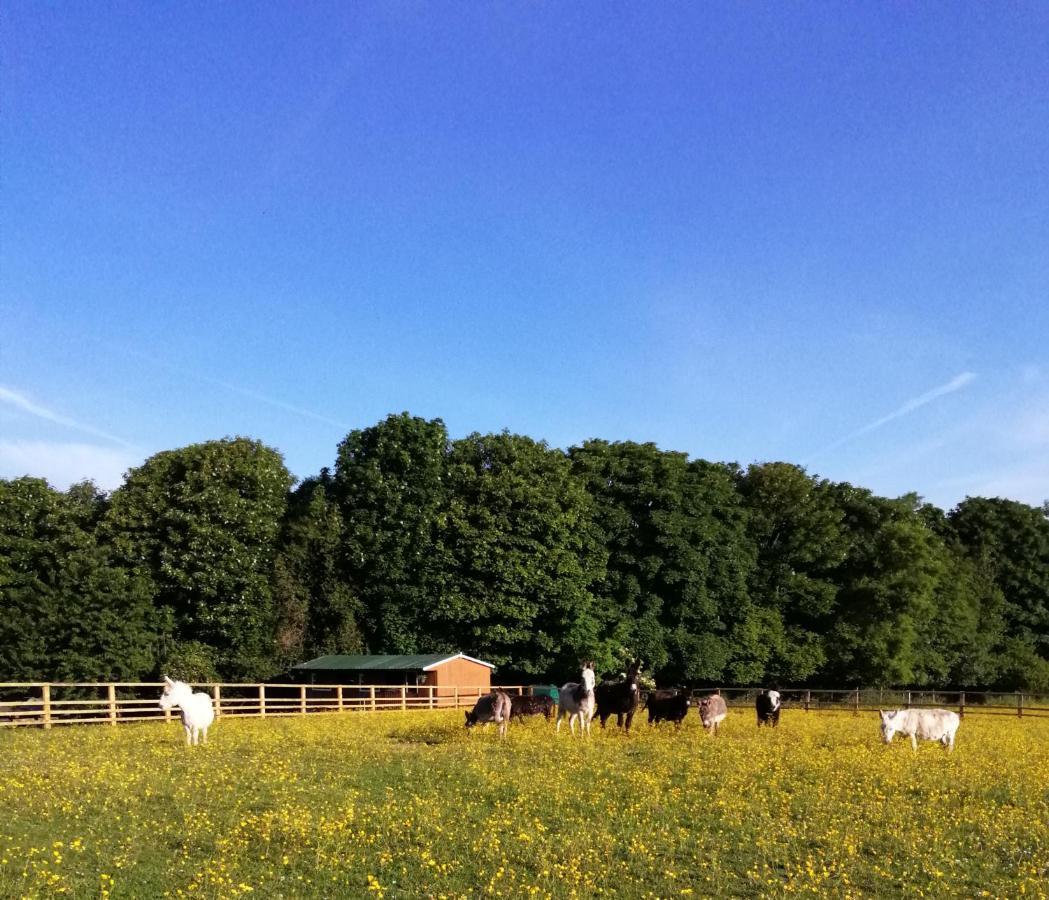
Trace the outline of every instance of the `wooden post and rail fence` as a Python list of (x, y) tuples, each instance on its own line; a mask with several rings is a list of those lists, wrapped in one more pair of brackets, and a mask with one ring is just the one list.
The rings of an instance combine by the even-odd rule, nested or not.
[[(194, 689), (211, 695), (217, 717), (256, 717), (301, 716), (320, 713), (403, 711), (469, 708), (491, 688), (486, 686), (382, 685), (343, 684), (339, 685), (206, 683), (194, 685)], [(158, 700), (164, 684), (149, 682), (0, 682), (0, 727), (51, 727), (76, 724), (119, 724), (173, 718), (171, 713), (160, 710)], [(780, 690), (783, 708), (815, 712), (847, 712), (853, 715), (884, 709), (927, 707), (956, 709), (960, 715), (1007, 715), (1017, 717), (1049, 717), (1049, 695), (995, 692), (801, 688)], [(690, 690), (693, 697), (719, 692), (730, 707), (752, 707), (758, 688), (714, 688)], [(510, 694), (531, 694), (531, 685), (498, 685)]]

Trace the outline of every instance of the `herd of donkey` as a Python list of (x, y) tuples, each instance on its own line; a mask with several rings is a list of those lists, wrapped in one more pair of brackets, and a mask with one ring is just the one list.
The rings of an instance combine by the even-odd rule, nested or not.
[[(641, 704), (640, 675), (641, 661), (633, 661), (624, 677), (596, 684), (594, 662), (583, 663), (580, 681), (565, 683), (558, 691), (555, 732), (559, 732), (563, 718), (567, 718), (572, 735), (578, 720), (580, 736), (589, 735), (592, 718), (596, 716), (604, 728), (609, 717), (615, 714), (618, 725), (629, 731), (634, 717)], [(902, 709), (880, 712), (882, 740), (889, 744), (897, 732), (910, 737), (915, 752), (918, 739), (938, 741), (948, 752), (953, 749), (960, 718), (956, 712), (940, 709)], [(512, 696), (498, 687), (478, 699), (473, 709), (465, 713), (467, 727), (496, 723), (500, 736), (505, 736), (510, 721), (527, 716), (542, 715), (549, 720), (555, 716), (555, 702), (551, 696), (533, 695)], [(162, 710), (179, 709), (187, 744), (207, 743), (207, 731), (215, 719), (211, 696), (201, 692), (194, 693), (188, 684), (164, 676), (164, 688), (160, 700)], [(692, 702), (687, 692), (678, 689), (649, 691), (646, 701), (649, 725), (667, 721), (680, 725), (685, 718)], [(714, 736), (728, 712), (725, 701), (718, 693), (699, 698), (698, 711), (703, 728)], [(755, 701), (758, 726), (778, 727), (781, 711), (781, 697), (777, 690), (760, 690)]]
[[(612, 715), (616, 716), (617, 724), (628, 731), (641, 704), (640, 676), (642, 663), (635, 661), (622, 678), (597, 684), (593, 662), (584, 663), (579, 682), (567, 682), (558, 691), (556, 732), (560, 729), (563, 719), (567, 717), (572, 735), (578, 720), (580, 736), (589, 735), (591, 721), (596, 716), (603, 728)], [(956, 712), (939, 709), (904, 709), (880, 712), (882, 739), (889, 744), (897, 732), (909, 736), (916, 752), (918, 738), (940, 742), (947, 751), (952, 750), (960, 718)], [(555, 713), (553, 697), (529, 695), (512, 696), (496, 688), (489, 694), (478, 699), (473, 710), (466, 713), (466, 726), (496, 723), (500, 734), (505, 736), (508, 725), (513, 719), (531, 715), (543, 715), (549, 720)], [(650, 691), (646, 700), (649, 725), (667, 721), (680, 725), (686, 716), (692, 702), (687, 692), (678, 689)], [(729, 712), (725, 701), (718, 693), (698, 698), (698, 712), (703, 728), (714, 736)], [(757, 726), (779, 726), (782, 698), (777, 690), (758, 691), (755, 701)]]

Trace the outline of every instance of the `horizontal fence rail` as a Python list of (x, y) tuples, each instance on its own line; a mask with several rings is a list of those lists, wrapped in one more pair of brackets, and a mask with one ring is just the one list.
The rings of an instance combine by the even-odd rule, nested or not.
[[(855, 713), (906, 708), (940, 708), (956, 710), (962, 718), (968, 714), (1049, 717), (1049, 695), (1026, 693), (883, 689), (871, 688), (837, 689), (797, 689), (785, 688), (780, 690), (781, 705), (785, 709), (798, 709), (821, 712), (850, 712)], [(753, 707), (759, 688), (727, 688), (715, 687), (708, 689), (693, 689), (687, 692), (694, 699), (711, 694), (721, 694), (729, 707), (746, 706)]]
[[(492, 690), (486, 686), (382, 685), (331, 685), (236, 683), (196, 683), (191, 687), (211, 695), (216, 717), (276, 717), (324, 713), (463, 708), (472, 708), (477, 699)], [(47, 728), (71, 724), (107, 724), (178, 719), (179, 710), (165, 711), (159, 708), (159, 697), (164, 686), (161, 682), (63, 683), (18, 682), (0, 684), (0, 727), (34, 726)], [(530, 693), (528, 685), (498, 686), (512, 695)]]
[[(340, 685), (199, 683), (192, 686), (211, 695), (217, 717), (279, 717), (325, 713), (468, 708), (492, 689), (486, 686)], [(178, 711), (162, 711), (158, 705), (163, 683), (141, 682), (84, 683), (61, 682), (0, 683), (0, 727), (44, 727), (77, 724), (116, 724), (178, 718)], [(1049, 696), (1024, 693), (912, 690), (784, 688), (780, 691), (782, 707), (810, 712), (844, 712), (856, 714), (884, 709), (936, 707), (957, 710), (960, 715), (995, 715), (1049, 717)], [(720, 694), (730, 708), (753, 707), (759, 688), (714, 688), (686, 690), (694, 700), (709, 694)], [(532, 685), (498, 685), (509, 694), (530, 694)]]

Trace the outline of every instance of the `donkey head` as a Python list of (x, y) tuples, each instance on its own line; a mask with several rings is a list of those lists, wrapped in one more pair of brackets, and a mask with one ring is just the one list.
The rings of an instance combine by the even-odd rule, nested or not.
[(593, 691), (596, 683), (596, 678), (594, 670), (594, 665), (593, 661), (588, 661), (583, 664), (581, 675), (582, 684), (586, 691)]
[(180, 681), (175, 681), (164, 675), (164, 686), (162, 694), (159, 701), (160, 708), (167, 711), (173, 707), (177, 707), (192, 696), (192, 691), (189, 685)]
[(892, 740), (897, 730), (895, 719), (897, 712), (893, 711), (889, 711), (879, 710), (880, 718), (881, 719), (880, 726), (882, 738), (885, 743), (891, 743)]
[(641, 660), (635, 660), (628, 668), (626, 677), (626, 681), (633, 693), (636, 693), (639, 689), (639, 679), (642, 666)]

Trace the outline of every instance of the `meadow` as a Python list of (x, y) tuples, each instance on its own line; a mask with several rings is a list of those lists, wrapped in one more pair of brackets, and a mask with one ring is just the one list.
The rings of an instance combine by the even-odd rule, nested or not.
[(752, 710), (733, 710), (716, 740), (703, 733), (693, 712), (683, 728), (636, 726), (633, 734), (595, 729), (591, 740), (572, 739), (540, 719), (513, 728), (502, 742), (491, 727), (467, 733), (457, 711), (327, 715), (280, 719), (221, 719), (206, 747), (184, 749), (178, 723), (0, 731), (0, 897), (70, 896), (104, 898), (185, 897), (528, 897), (969, 896), (1049, 896), (1049, 720), (967, 716), (953, 755), (926, 743), (915, 756), (905, 739), (887, 747), (879, 743), (877, 716), (785, 711), (779, 730), (755, 729)]

